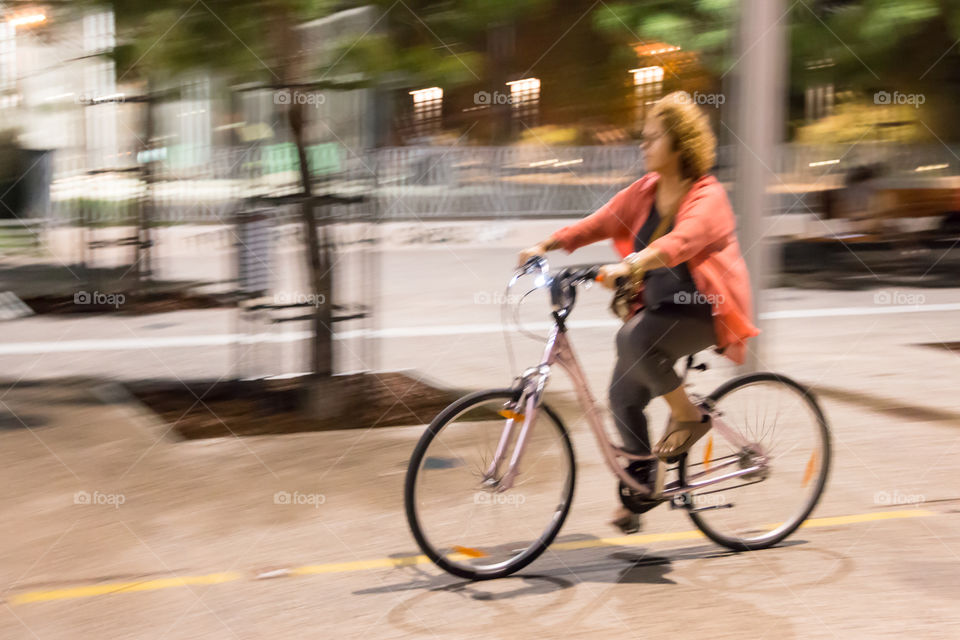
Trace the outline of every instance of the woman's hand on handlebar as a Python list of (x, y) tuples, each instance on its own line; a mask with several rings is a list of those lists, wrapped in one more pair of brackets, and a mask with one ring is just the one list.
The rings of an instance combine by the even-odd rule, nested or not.
[(541, 243), (532, 247), (527, 248), (521, 251), (518, 255), (517, 267), (523, 267), (532, 257), (542, 257), (546, 252)]
[(519, 253), (517, 266), (521, 267), (534, 257), (543, 257), (549, 251), (556, 249), (560, 247), (560, 243), (552, 237), (549, 239), (523, 250)]
[(618, 279), (629, 277), (631, 272), (631, 266), (624, 262), (607, 264), (600, 267), (597, 279), (604, 287), (611, 289), (616, 289)]

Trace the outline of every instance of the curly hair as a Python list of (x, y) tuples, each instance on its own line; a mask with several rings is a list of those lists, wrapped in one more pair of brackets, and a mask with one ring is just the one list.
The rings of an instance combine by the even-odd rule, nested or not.
[(680, 152), (680, 170), (683, 177), (695, 180), (708, 173), (716, 161), (716, 140), (706, 115), (695, 103), (689, 94), (683, 91), (676, 91), (666, 95), (656, 102), (648, 117), (659, 117), (673, 142), (673, 150)]

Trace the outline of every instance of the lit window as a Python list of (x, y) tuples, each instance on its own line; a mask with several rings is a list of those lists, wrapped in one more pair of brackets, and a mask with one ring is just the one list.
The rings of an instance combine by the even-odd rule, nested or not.
[(633, 75), (637, 122), (641, 127), (645, 117), (647, 107), (661, 97), (663, 90), (664, 67), (659, 66), (652, 66), (629, 70)]
[(417, 135), (427, 135), (436, 133), (440, 131), (442, 122), (442, 112), (443, 90), (437, 86), (408, 92), (413, 97), (414, 107), (413, 115), (414, 125)]
[(541, 84), (539, 78), (527, 78), (506, 83), (510, 88), (510, 102), (514, 119), (521, 121), (527, 126), (536, 126), (538, 122), (539, 112), (540, 88)]

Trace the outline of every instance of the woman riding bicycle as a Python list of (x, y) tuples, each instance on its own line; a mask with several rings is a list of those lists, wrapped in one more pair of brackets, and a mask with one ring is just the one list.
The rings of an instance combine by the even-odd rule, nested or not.
[[(649, 173), (621, 191), (595, 213), (552, 234), (547, 240), (520, 253), (519, 264), (556, 248), (569, 253), (594, 242), (610, 238), (624, 261), (601, 267), (601, 281), (612, 289), (620, 277), (636, 283), (636, 293), (616, 338), (617, 360), (609, 390), (610, 407), (627, 452), (650, 455), (651, 449), (644, 409), (653, 397), (664, 396), (672, 415), (664, 435), (651, 451), (665, 461), (686, 452), (712, 428), (708, 414), (690, 400), (673, 366), (680, 358), (714, 346), (735, 363), (743, 363), (747, 339), (760, 333), (751, 322), (752, 304), (749, 277), (736, 239), (734, 215), (723, 186), (708, 171), (714, 166), (716, 142), (707, 119), (686, 93), (676, 92), (664, 97), (653, 106), (643, 129), (644, 160)], [(629, 470), (641, 483), (655, 482), (658, 464), (632, 462)], [(638, 529), (638, 516), (621, 506), (612, 523), (627, 533)]]

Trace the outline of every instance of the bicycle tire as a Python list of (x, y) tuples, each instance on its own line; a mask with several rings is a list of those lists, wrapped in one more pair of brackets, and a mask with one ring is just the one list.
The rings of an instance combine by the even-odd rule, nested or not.
[(436, 565), (452, 575), (475, 581), (502, 578), (521, 570), (539, 557), (550, 545), (560, 530), (569, 512), (573, 497), (576, 478), (576, 467), (573, 447), (566, 428), (556, 412), (545, 403), (541, 403), (539, 418), (546, 415), (559, 433), (570, 471), (564, 490), (564, 498), (559, 505), (552, 521), (533, 544), (518, 555), (494, 569), (470, 569), (449, 560), (446, 556), (431, 545), (419, 521), (416, 505), (416, 484), (419, 469), (430, 444), (446, 425), (474, 405), (501, 398), (505, 400), (517, 400), (521, 390), (505, 388), (486, 390), (472, 393), (457, 400), (440, 412), (434, 419), (421, 437), (410, 459), (404, 486), (405, 513), (413, 536), (423, 553)]
[[(748, 551), (765, 549), (780, 543), (797, 530), (813, 511), (823, 494), (829, 473), (832, 455), (829, 425), (815, 397), (806, 387), (785, 376), (770, 372), (760, 372), (736, 377), (729, 380), (722, 384), (707, 397), (710, 402), (715, 403), (739, 388), (760, 382), (770, 382), (782, 384), (791, 388), (801, 396), (816, 417), (823, 450), (823, 459), (814, 490), (804, 507), (789, 522), (781, 524), (770, 537), (747, 541), (740, 537), (730, 536), (715, 530), (705, 518), (688, 507), (688, 515), (699, 530), (713, 542), (735, 551)], [(689, 460), (685, 455), (683, 461), (679, 468), (680, 481), (685, 484), (687, 480)]]

